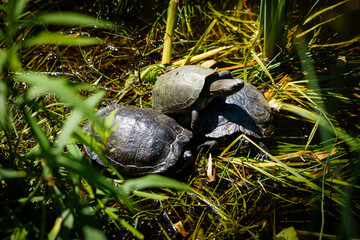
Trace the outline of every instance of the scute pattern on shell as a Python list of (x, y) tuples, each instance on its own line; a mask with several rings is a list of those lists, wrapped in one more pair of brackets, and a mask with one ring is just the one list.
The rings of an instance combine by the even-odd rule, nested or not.
[(211, 138), (219, 138), (230, 135), (237, 132), (240, 132), (256, 138), (263, 138), (267, 137), (267, 131), (272, 128), (272, 113), (267, 101), (261, 92), (251, 84), (244, 81), (244, 87), (236, 93), (227, 97), (220, 97), (213, 100), (206, 108), (202, 110), (201, 116), (200, 131), (204, 136)]
[(152, 102), (153, 108), (167, 114), (179, 114), (184, 113), (190, 110), (193, 104), (197, 101), (204, 86), (206, 77), (212, 74), (216, 73), (216, 71), (202, 66), (191, 65), (187, 65), (180, 68), (177, 68), (159, 77), (154, 85), (152, 95)]
[[(158, 173), (163, 172), (175, 164), (182, 153), (184, 145), (191, 139), (192, 133), (182, 127), (173, 119), (157, 111), (150, 109), (133, 107), (122, 105), (111, 105), (99, 111), (97, 114), (102, 118), (108, 117), (111, 112), (115, 110), (115, 117), (111, 125), (111, 128), (117, 127), (109, 136), (106, 147), (110, 152), (108, 158), (111, 164), (123, 174), (130, 176), (135, 176), (153, 173)], [(98, 157), (95, 153), (86, 148), (86, 150), (91, 158), (103, 165), (105, 165)], [(96, 138), (100, 141), (100, 137), (91, 128), (90, 123), (86, 123), (84, 129), (93, 133)]]

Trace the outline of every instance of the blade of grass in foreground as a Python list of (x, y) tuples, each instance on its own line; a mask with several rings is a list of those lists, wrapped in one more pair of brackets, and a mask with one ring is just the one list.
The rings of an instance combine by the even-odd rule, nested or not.
[(7, 86), (1, 79), (0, 82), (0, 129), (5, 129), (8, 127), (9, 121), (8, 111), (7, 96)]
[[(88, 142), (89, 138), (85, 138), (82, 134), (77, 132), (78, 124), (84, 116), (87, 116), (91, 122), (102, 125), (100, 120), (93, 111), (93, 107), (102, 96), (105, 93), (101, 91), (93, 95), (85, 101), (79, 96), (73, 87), (69, 85), (68, 79), (57, 77), (50, 77), (45, 75), (28, 72), (17, 75), (18, 80), (29, 82), (31, 86), (28, 92), (28, 97), (31, 98), (50, 92), (55, 93), (57, 97), (65, 100), (65, 102), (74, 108), (74, 110), (70, 118), (65, 123), (60, 134), (57, 139), (58, 141), (53, 150), (60, 154), (69, 137), (75, 132), (75, 134), (79, 139), (83, 139), (83, 143), (89, 146), (94, 147), (92, 143)], [(124, 179), (113, 166), (109, 164), (107, 159), (101, 150), (95, 148), (97, 154), (110, 168), (120, 179)]]
[(54, 93), (59, 97), (65, 101), (71, 106), (81, 110), (81, 111), (93, 121), (101, 124), (93, 111), (93, 109), (84, 102), (82, 98), (78, 95), (72, 86), (70, 86), (68, 79), (60, 77), (52, 77), (41, 74), (30, 72), (24, 72), (16, 75), (16, 80), (26, 82), (32, 85), (27, 94), (29, 98), (36, 97), (50, 92)]
[(144, 235), (135, 228), (125, 220), (117, 214), (109, 209), (109, 208), (105, 206), (103, 202), (99, 199), (97, 200), (98, 204), (104, 211), (112, 220), (115, 225), (118, 229), (119, 230), (121, 230), (121, 227), (116, 223), (118, 222), (124, 227), (130, 231), (136, 238), (140, 239), (144, 239)]
[[(60, 133), (57, 137), (55, 142), (59, 149), (63, 149), (62, 148), (73, 133), (76, 128), (80, 125), (80, 123), (84, 117), (84, 113), (81, 108), (76, 108), (64, 123), (61, 129)], [(90, 108), (94, 108), (95, 106), (101, 99), (104, 96), (105, 92), (101, 91), (100, 91), (88, 97), (84, 102)]]
[(26, 176), (26, 172), (24, 171), (17, 171), (12, 169), (8, 169), (0, 168), (0, 180), (7, 178), (22, 178)]
[(27, 120), (35, 135), (39, 142), (41, 150), (41, 154), (46, 160), (52, 166), (56, 165), (63, 166), (70, 171), (78, 174), (86, 179), (89, 183), (93, 184), (97, 184), (112, 193), (120, 199), (132, 210), (132, 205), (130, 200), (126, 196), (122, 189), (116, 187), (111, 183), (107, 181), (105, 177), (98, 172), (91, 166), (84, 162), (72, 160), (61, 154), (53, 149), (49, 140), (34, 118), (31, 115), (27, 109), (23, 108), (23, 111)]
[(135, 191), (133, 190), (138, 190), (150, 188), (170, 188), (175, 189), (180, 191), (184, 191), (204, 202), (216, 212), (219, 216), (225, 220), (232, 219), (228, 217), (224, 211), (213, 203), (203, 195), (199, 192), (185, 184), (176, 180), (166, 177), (159, 175), (151, 175), (153, 174), (141, 177), (134, 179), (129, 179), (125, 181), (122, 187), (125, 193), (129, 193)]
[(55, 25), (78, 26), (82, 25), (87, 26), (96, 27), (109, 28), (111, 29), (115, 27), (115, 25), (109, 22), (96, 18), (86, 15), (77, 13), (69, 12), (53, 12), (51, 13), (44, 13), (34, 17), (30, 19), (26, 22), (27, 24), (31, 23), (35, 23), (39, 25), (45, 25), (50, 24)]
[(24, 47), (37, 46), (45, 44), (54, 44), (58, 46), (77, 46), (79, 45), (83, 46), (99, 44), (101, 43), (101, 40), (96, 38), (87, 37), (81, 36), (75, 36), (58, 33), (40, 32), (39, 34), (34, 37), (24, 41), (23, 45)]

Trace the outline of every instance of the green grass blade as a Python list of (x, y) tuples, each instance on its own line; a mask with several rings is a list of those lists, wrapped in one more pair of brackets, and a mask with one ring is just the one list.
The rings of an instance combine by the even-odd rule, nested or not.
[(182, 64), (185, 65), (189, 63), (192, 56), (195, 55), (198, 49), (206, 38), (211, 30), (212, 30), (217, 21), (215, 18), (208, 27), (200, 38), (187, 56), (185, 62)]
[(129, 179), (125, 181), (122, 187), (125, 193), (130, 193), (135, 190), (139, 190), (149, 188), (170, 188), (175, 189), (181, 191), (187, 191), (191, 195), (199, 199), (204, 202), (216, 212), (221, 218), (226, 219), (230, 219), (223, 210), (214, 204), (212, 202), (199, 192), (183, 183), (173, 179), (159, 175), (150, 174), (150, 175), (145, 176), (134, 179)]
[(337, 135), (345, 142), (351, 147), (356, 150), (360, 150), (360, 144), (351, 136), (342, 130), (338, 128), (334, 128), (328, 121), (323, 118), (320, 118), (320, 121), (318, 115), (317, 114), (291, 104), (283, 104), (281, 108), (281, 109), (286, 110), (301, 116), (314, 122), (315, 122), (319, 121), (319, 124), (321, 126), (326, 130), (333, 133)]
[(332, 18), (315, 25), (308, 29), (303, 31), (295, 36), (297, 37), (295, 38), (300, 38), (304, 36), (312, 31), (314, 31), (322, 26), (327, 24), (331, 22), (333, 22), (338, 18), (342, 17), (345, 14), (338, 14), (338, 15)]
[(24, 41), (23, 45), (24, 47), (37, 46), (45, 44), (54, 44), (60, 46), (67, 46), (72, 45), (76, 46), (80, 45), (82, 46), (93, 45), (101, 43), (101, 40), (96, 38), (87, 37), (81, 36), (74, 37), (74, 36), (57, 33), (53, 33), (45, 32), (45, 31), (40, 33), (34, 37)]
[(13, 46), (7, 50), (7, 62), (10, 69), (14, 71), (18, 71), (21, 69), (22, 65), (18, 51), (19, 45), (15, 45)]
[(95, 137), (90, 135), (87, 131), (85, 135), (84, 132), (86, 131), (81, 131), (77, 129), (75, 129), (74, 134), (79, 141), (83, 144), (87, 146), (93, 151), (94, 151), (99, 158), (104, 163), (109, 167), (111, 172), (115, 174), (119, 179), (124, 180), (124, 179), (121, 175), (114, 167), (106, 156), (102, 147), (102, 144), (98, 142), (96, 138)]
[(135, 190), (139, 190), (149, 188), (170, 188), (179, 190), (184, 191), (191, 191), (191, 188), (183, 183), (173, 179), (164, 176), (151, 174), (145, 176), (133, 179), (128, 179), (122, 186), (123, 191), (126, 193), (130, 193), (134, 191)]
[(99, 205), (109, 217), (113, 220), (115, 225), (119, 230), (121, 229), (119, 225), (115, 222), (117, 221), (124, 227), (128, 229), (136, 238), (140, 239), (144, 239), (144, 235), (122, 218), (117, 214), (112, 211), (107, 207), (98, 199), (98, 203)]
[(135, 190), (133, 192), (134, 195), (141, 197), (157, 200), (162, 201), (169, 199), (169, 197), (167, 196), (156, 194), (151, 193), (143, 191), (139, 191)]
[(333, 183), (346, 187), (348, 187), (360, 189), (360, 185), (353, 184), (350, 182), (348, 182), (336, 179), (329, 179), (325, 180), (331, 183)]
[(12, 170), (14, 169), (8, 169), (0, 168), (0, 180), (7, 178), (21, 178), (26, 176), (26, 172), (22, 171)]
[(253, 56), (257, 62), (260, 66), (261, 68), (269, 79), (272, 81), (273, 85), (275, 85), (275, 82), (270, 73), (265, 66), (261, 60), (254, 51), (255, 50), (251, 50), (251, 52)]
[(310, 16), (305, 20), (303, 25), (304, 25), (312, 20), (316, 17), (322, 14), (327, 11), (331, 11), (336, 7), (341, 5), (349, 1), (350, 0), (345, 0), (343, 1), (330, 6), (317, 11), (313, 14)]
[(321, 118), (320, 114), (319, 117), (310, 133), (304, 149), (307, 150), (310, 144), (314, 137), (316, 132), (318, 129), (319, 123)]
[(37, 122), (26, 108), (21, 109), (23, 110), (24, 115), (32, 130), (35, 136), (38, 140), (40, 146), (43, 152), (49, 152), (51, 148), (51, 144), (49, 140), (46, 136), (46, 135), (41, 128), (37, 123)]
[(74, 88), (70, 85), (68, 79), (60, 77), (51, 77), (41, 74), (30, 72), (26, 72), (16, 75), (16, 80), (26, 82), (32, 85), (27, 94), (28, 97), (30, 98), (45, 94), (50, 92), (54, 93), (59, 97), (65, 100), (67, 104), (75, 108), (81, 109), (83, 113), (91, 119), (91, 120), (101, 124), (99, 120), (95, 115), (92, 108), (85, 103), (82, 99), (76, 92)]
[(7, 50), (4, 48), (2, 48), (0, 54), (0, 73), (2, 73), (5, 66), (7, 62)]
[(7, 86), (1, 79), (0, 82), (0, 129), (5, 129), (8, 127), (9, 121), (8, 111), (7, 94)]
[(27, 0), (11, 0), (13, 1), (8, 1), (7, 12), (7, 16), (9, 22), (10, 18), (12, 20), (18, 20), (19, 17), (25, 8), (26, 4), (27, 4)]
[(51, 240), (55, 240), (57, 237), (61, 229), (62, 220), (63, 220), (62, 218), (58, 217), (55, 221), (54, 225), (53, 226), (48, 234), (48, 239)]
[(259, 18), (260, 26), (260, 31), (263, 31), (264, 35), (264, 57), (271, 59), (274, 55), (276, 45), (282, 45), (279, 43), (284, 42), (285, 35), (283, 29), (285, 25), (285, 19), (286, 15), (285, 6), (286, 1), (284, 0), (274, 1), (262, 0), (260, 4), (260, 14)]
[(128, 229), (136, 238), (140, 239), (144, 239), (144, 235), (141, 233), (135, 228), (123, 219), (120, 219), (119, 221), (121, 225)]
[(68, 139), (67, 143), (65, 144), (66, 148), (71, 156), (75, 159), (79, 160), (82, 159), (83, 155), (82, 151), (79, 148), (77, 144), (76, 144), (74, 139)]
[(83, 14), (68, 12), (63, 12), (59, 13), (57, 12), (53, 12), (51, 13), (47, 13), (36, 16), (28, 21), (31, 22), (42, 25), (52, 24), (56, 25), (77, 26), (82, 25), (96, 27), (109, 28), (111, 29), (115, 27), (115, 25), (109, 22)]
[[(295, 187), (295, 186), (281, 178), (277, 177), (276, 176), (269, 173), (263, 169), (254, 165), (250, 164), (246, 162), (244, 162), (244, 165), (247, 166), (247, 167), (255, 170), (275, 181), (277, 181), (281, 183), (290, 187), (296, 188)], [(240, 160), (238, 163), (239, 164), (241, 164)], [(237, 160), (234, 160), (234, 162), (237, 162)]]
[(82, 230), (83, 230), (84, 238), (86, 240), (90, 240), (94, 239), (101, 240), (107, 240), (107, 238), (105, 234), (100, 230), (91, 226), (87, 225), (83, 225)]
[[(86, 113), (80, 108), (76, 108), (72, 113), (70, 117), (65, 121), (61, 129), (61, 131), (56, 140), (56, 145), (61, 148), (63, 147), (73, 133), (74, 131), (79, 125), (83, 118)], [(104, 91), (100, 91), (96, 93), (87, 98), (84, 102), (89, 108), (94, 108), (97, 103), (101, 100), (104, 95)]]
[(67, 168), (67, 169), (76, 173), (83, 177), (88, 182), (91, 184), (96, 184), (109, 191), (116, 196), (121, 200), (131, 209), (132, 209), (132, 204), (130, 200), (125, 194), (124, 190), (122, 188), (118, 188), (110, 182), (107, 181), (106, 178), (91, 166), (83, 162), (72, 160), (62, 155), (57, 155), (54, 159), (56, 163)]
[[(273, 156), (267, 153), (266, 153), (269, 157), (270, 159), (274, 161), (280, 166), (290, 173), (296, 177), (301, 181), (302, 181), (308, 185), (310, 187), (318, 191), (321, 191), (321, 188), (312, 182), (302, 176), (294, 169), (288, 166)], [(243, 137), (247, 139), (247, 140), (260, 150), (263, 151), (255, 142), (246, 136)]]
[(19, 30), (19, 29), (17, 21), (19, 18), (26, 5), (27, 0), (11, 0), (13, 1), (8, 1), (8, 3), (6, 7), (6, 25), (7, 27), (5, 37), (6, 38), (8, 43), (12, 43), (14, 37)]

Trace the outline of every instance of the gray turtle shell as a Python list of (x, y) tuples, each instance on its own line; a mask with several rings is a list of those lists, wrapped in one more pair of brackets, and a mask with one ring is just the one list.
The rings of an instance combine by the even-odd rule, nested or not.
[[(187, 142), (191, 139), (192, 133), (182, 127), (173, 119), (157, 111), (151, 109), (139, 108), (122, 105), (111, 105), (96, 113), (103, 119), (109, 116), (110, 113), (115, 110), (115, 117), (111, 125), (110, 129), (115, 128), (108, 138), (106, 146), (109, 152), (108, 159), (113, 166), (118, 169), (120, 173), (130, 176), (135, 176), (153, 173), (160, 173), (165, 171), (169, 168), (174, 165), (181, 155)], [(86, 147), (86, 151), (90, 157), (102, 165), (106, 166), (95, 153)], [(98, 141), (102, 142), (98, 134), (94, 132), (89, 122), (83, 128), (95, 135)]]
[(182, 114), (190, 111), (192, 107), (198, 100), (202, 102), (198, 105), (203, 108), (212, 98), (200, 97), (200, 94), (205, 84), (206, 78), (217, 73), (215, 70), (206, 67), (195, 65), (187, 65), (175, 69), (159, 77), (154, 85), (152, 95), (152, 108), (167, 114)]
[(259, 90), (251, 84), (244, 81), (244, 87), (236, 93), (227, 97), (219, 97), (214, 99), (206, 108), (202, 110), (200, 122), (200, 131), (203, 136), (210, 138), (219, 138), (231, 135), (240, 132), (256, 138), (265, 138), (271, 135), (273, 132), (272, 120), (273, 116), (267, 100)]

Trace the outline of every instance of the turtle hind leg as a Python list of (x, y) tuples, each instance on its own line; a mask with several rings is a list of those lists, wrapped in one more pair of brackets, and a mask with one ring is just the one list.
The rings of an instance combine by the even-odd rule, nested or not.
[(191, 150), (184, 150), (183, 154), (182, 154), (180, 159), (170, 168), (165, 172), (162, 175), (181, 181), (185, 181), (192, 175), (195, 170), (195, 160)]

